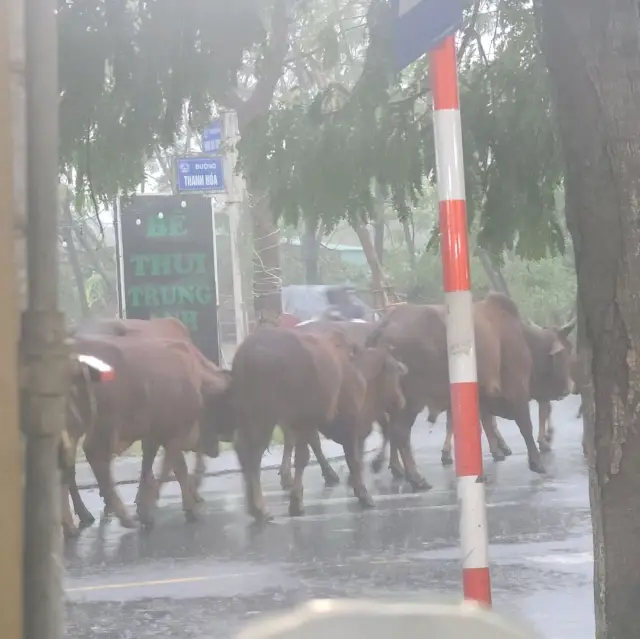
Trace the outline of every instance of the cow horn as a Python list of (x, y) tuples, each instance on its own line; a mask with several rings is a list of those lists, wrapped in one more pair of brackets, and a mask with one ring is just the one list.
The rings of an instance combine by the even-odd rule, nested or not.
[(577, 322), (577, 316), (574, 316), (571, 320), (564, 325), (559, 331), (562, 335), (567, 336), (573, 331), (576, 326)]

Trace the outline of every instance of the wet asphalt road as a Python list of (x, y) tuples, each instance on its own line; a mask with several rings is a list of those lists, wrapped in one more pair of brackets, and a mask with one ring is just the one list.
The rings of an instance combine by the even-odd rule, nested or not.
[[(423, 420), (413, 430), (418, 462), (434, 488), (427, 494), (414, 494), (392, 481), (388, 472), (366, 478), (378, 505), (374, 511), (360, 512), (345, 485), (326, 490), (317, 467), (308, 468), (305, 477), (306, 517), (294, 520), (287, 518), (287, 497), (280, 489), (276, 470), (263, 473), (263, 486), (275, 523), (256, 531), (244, 511), (241, 479), (238, 475), (210, 478), (202, 488), (206, 501), (200, 523), (185, 524), (174, 483), (164, 487), (155, 529), (149, 533), (122, 530), (116, 522), (93, 527), (66, 548), (67, 636), (99, 639), (169, 637), (192, 639), (228, 637), (248, 619), (265, 612), (280, 610), (312, 597), (412, 597), (437, 593), (457, 594), (461, 590), (454, 469), (440, 467), (439, 456), (444, 428), (437, 425), (431, 433)], [(500, 428), (515, 454), (499, 465), (485, 455), (493, 594), (495, 608), (528, 620), (545, 639), (583, 639), (594, 636), (592, 580), (592, 548), (586, 467), (581, 450), (582, 423), (574, 417), (579, 403), (572, 397), (554, 406), (555, 452), (544, 457), (548, 473), (543, 479), (527, 469), (525, 449), (515, 424), (503, 421)], [(92, 512), (99, 513), (101, 504), (94, 490), (82, 492)], [(120, 487), (127, 503), (133, 503), (135, 486)], [(346, 479), (345, 462), (335, 461), (332, 466)]]

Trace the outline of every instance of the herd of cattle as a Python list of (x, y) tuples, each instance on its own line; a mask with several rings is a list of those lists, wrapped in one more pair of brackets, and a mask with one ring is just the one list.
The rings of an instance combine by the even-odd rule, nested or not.
[[(75, 455), (80, 438), (105, 504), (105, 514), (114, 514), (125, 528), (138, 525), (119, 496), (111, 469), (111, 460), (139, 440), (142, 446), (141, 472), (136, 504), (138, 522), (151, 527), (160, 487), (173, 473), (180, 486), (186, 519), (196, 518), (204, 456), (217, 457), (221, 441), (233, 442), (243, 474), (248, 513), (258, 520), (269, 520), (261, 488), (261, 459), (278, 424), (286, 440), (280, 472), (282, 487), (290, 491), (289, 514), (303, 514), (303, 474), (312, 448), (327, 484), (336, 484), (339, 479), (322, 452), (319, 433), (343, 446), (349, 473), (349, 484), (362, 507), (374, 506), (363, 477), (364, 444), (376, 421), (383, 432), (384, 444), (372, 464), (373, 472), (380, 472), (390, 446), (389, 466), (394, 476), (405, 478), (416, 491), (430, 488), (418, 470), (411, 447), (411, 428), (419, 413), (427, 407), (431, 424), (441, 412), (447, 411), (447, 431), (442, 453), (442, 464), (451, 464), (451, 426), (445, 307), (406, 304), (393, 307), (377, 322), (328, 320), (309, 321), (292, 328), (260, 327), (239, 346), (229, 371), (220, 369), (195, 347), (185, 326), (175, 319), (96, 321), (76, 330), (70, 341), (75, 354), (104, 362), (114, 371), (110, 380), (95, 382), (84, 373), (74, 377), (68, 403), (67, 452), (65, 456), (63, 522), (65, 535), (72, 536), (95, 520), (82, 501), (75, 480)], [(547, 424), (552, 402), (576, 391), (576, 363), (568, 337), (576, 322), (560, 328), (542, 328), (522, 319), (512, 299), (493, 293), (474, 304), (474, 312), (481, 422), (494, 459), (503, 460), (512, 453), (497, 427), (495, 416), (515, 421), (527, 446), (529, 469), (544, 474), (540, 452), (549, 451), (553, 432)], [(536, 446), (529, 408), (531, 399), (540, 404), (540, 421)], [(184, 455), (188, 451), (197, 452), (196, 474), (189, 474)], [(153, 463), (161, 447), (164, 453), (160, 478), (154, 476)], [(76, 525), (69, 505), (69, 496), (80, 524)]]

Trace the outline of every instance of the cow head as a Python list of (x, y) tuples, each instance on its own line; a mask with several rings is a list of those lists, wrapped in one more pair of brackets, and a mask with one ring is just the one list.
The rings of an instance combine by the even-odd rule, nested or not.
[(572, 393), (574, 388), (574, 384), (572, 376), (572, 345), (568, 338), (576, 324), (576, 319), (574, 318), (561, 328), (553, 328), (547, 329), (551, 334), (550, 347), (547, 355), (548, 359), (548, 364), (546, 372), (546, 379), (541, 379), (542, 382), (552, 390), (552, 394), (557, 394), (558, 399), (562, 398)]
[(367, 382), (367, 392), (375, 395), (376, 401), (385, 412), (392, 413), (403, 409), (406, 402), (401, 386), (401, 379), (408, 371), (406, 365), (394, 358), (390, 347), (383, 346), (363, 349), (357, 354), (355, 362)]

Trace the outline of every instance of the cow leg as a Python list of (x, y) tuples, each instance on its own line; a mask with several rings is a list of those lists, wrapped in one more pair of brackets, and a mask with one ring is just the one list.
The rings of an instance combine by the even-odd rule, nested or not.
[(533, 428), (529, 409), (528, 402), (523, 402), (515, 413), (515, 420), (527, 447), (529, 467), (531, 471), (540, 474), (545, 474), (545, 469), (542, 463), (539, 451), (533, 436)]
[(201, 487), (204, 476), (206, 470), (206, 466), (205, 459), (203, 454), (198, 452), (196, 455), (196, 462), (193, 475), (193, 483), (196, 493), (197, 499), (201, 500), (202, 499), (197, 491)]
[(319, 433), (315, 432), (311, 437), (309, 443), (312, 450), (317, 460), (327, 487), (332, 487), (337, 485), (340, 483), (340, 479), (335, 470), (331, 466), (324, 454), (322, 448)]
[(503, 461), (505, 457), (512, 455), (512, 450), (507, 444), (498, 427), (497, 420), (494, 415), (492, 419), (492, 424), (493, 434), (495, 435), (497, 447), (502, 454), (503, 455), (501, 459), (497, 459), (494, 454), (494, 460), (499, 461)]
[(392, 439), (390, 439), (390, 444), (389, 467), (393, 478), (397, 480), (405, 480), (405, 470), (400, 460), (399, 451), (397, 443)]
[(550, 402), (539, 402), (538, 405), (539, 408), (538, 413), (539, 420), (538, 437), (538, 444), (540, 452), (545, 453), (551, 451), (554, 431), (551, 422), (551, 406)]
[(295, 435), (295, 471), (292, 488), (290, 492), (289, 515), (293, 517), (304, 515), (303, 496), (303, 479), (304, 471), (309, 462), (310, 456), (309, 447), (310, 439), (302, 429), (297, 429)]
[(488, 418), (482, 418), (481, 422), (485, 436), (489, 445), (490, 452), (495, 462), (503, 462), (506, 458), (507, 454), (512, 454), (511, 450), (506, 443), (497, 426), (497, 418), (493, 415), (489, 415)]
[[(506, 443), (499, 430), (496, 422), (494, 416), (490, 416), (482, 420), (482, 424), (485, 435), (489, 444), (490, 451), (495, 461), (504, 461), (505, 457), (513, 453)], [(447, 411), (446, 434), (441, 456), (442, 465), (447, 466), (452, 464), (453, 460), (451, 452), (452, 446), (452, 440), (454, 435), (453, 428), (453, 420), (450, 411)]]
[(167, 454), (173, 466), (174, 473), (181, 489), (183, 508), (187, 522), (193, 522), (197, 521), (197, 501), (195, 498), (191, 479), (183, 452), (178, 448), (171, 447), (167, 449)]
[[(149, 528), (153, 526), (154, 520), (153, 509), (159, 497), (160, 487), (160, 483), (156, 479), (153, 472), (153, 465), (159, 449), (159, 445), (155, 441), (143, 440), (142, 445), (142, 458), (141, 473), (138, 490), (135, 501), (138, 518), (142, 525)], [(171, 468), (165, 467), (168, 455), (166, 451), (165, 452), (161, 474), (161, 483), (169, 474)]]
[(249, 515), (259, 522), (264, 522), (272, 520), (272, 516), (267, 512), (261, 487), (261, 461), (273, 431), (273, 427), (265, 429), (263, 434), (258, 431), (259, 438), (255, 441), (251, 439), (250, 433), (246, 427), (241, 428), (236, 434), (235, 449), (243, 474), (245, 489), (246, 506)]
[(114, 513), (118, 518), (122, 526), (126, 528), (136, 528), (136, 523), (129, 514), (117, 491), (111, 470), (111, 462), (110, 455), (105, 455), (105, 450), (109, 450), (99, 441), (95, 441), (91, 438), (87, 437), (84, 447), (86, 458), (92, 469), (97, 481), (101, 495), (105, 503), (105, 515), (108, 513)]
[(349, 484), (352, 487), (361, 507), (366, 508), (374, 508), (375, 504), (364, 483), (363, 475), (364, 441), (355, 435), (344, 445), (345, 458), (350, 471)]
[(69, 489), (67, 485), (63, 483), (62, 490), (62, 494), (61, 513), (63, 534), (65, 539), (72, 539), (78, 537), (80, 531), (74, 520), (69, 499)]
[(72, 461), (69, 467), (64, 471), (64, 496), (67, 508), (69, 504), (68, 498), (71, 497), (74, 510), (79, 519), (79, 528), (89, 527), (95, 523), (95, 518), (89, 511), (83, 501), (79, 492), (76, 481), (76, 474), (75, 461), (77, 453), (78, 439), (69, 437), (70, 454)]
[(383, 440), (380, 449), (371, 463), (371, 469), (373, 473), (377, 474), (381, 471), (386, 459), (386, 448), (389, 442), (388, 430), (389, 428), (389, 421), (385, 418), (380, 418), (378, 422), (381, 430)]
[(390, 448), (389, 463), (389, 468), (394, 479), (401, 480), (405, 480), (405, 471), (399, 457), (398, 447), (393, 437), (390, 436), (390, 431), (396, 427), (393, 421), (397, 417), (389, 416), (389, 419), (383, 417), (379, 423), (381, 427), (383, 437), (383, 441), (380, 449), (376, 457), (372, 463), (372, 470), (376, 473), (380, 471), (386, 459), (386, 447), (388, 442)]
[(282, 429), (284, 440), (283, 455), (279, 472), (281, 487), (284, 490), (291, 490), (293, 483), (292, 471), (291, 466), (291, 462), (294, 446), (294, 435), (287, 426)]
[(453, 421), (451, 411), (447, 410), (446, 431), (445, 439), (441, 453), (441, 462), (443, 466), (449, 466), (453, 464), (452, 450), (453, 430)]
[(400, 454), (404, 465), (406, 478), (415, 491), (428, 491), (431, 487), (425, 478), (420, 475), (416, 465), (411, 446), (411, 428), (420, 410), (407, 404), (403, 410), (399, 412), (396, 419), (391, 419), (390, 440), (392, 451), (395, 443)]
[(70, 474), (68, 489), (69, 494), (71, 498), (75, 512), (78, 516), (81, 529), (88, 527), (95, 523), (95, 518), (87, 508), (82, 499), (76, 482), (75, 467)]

